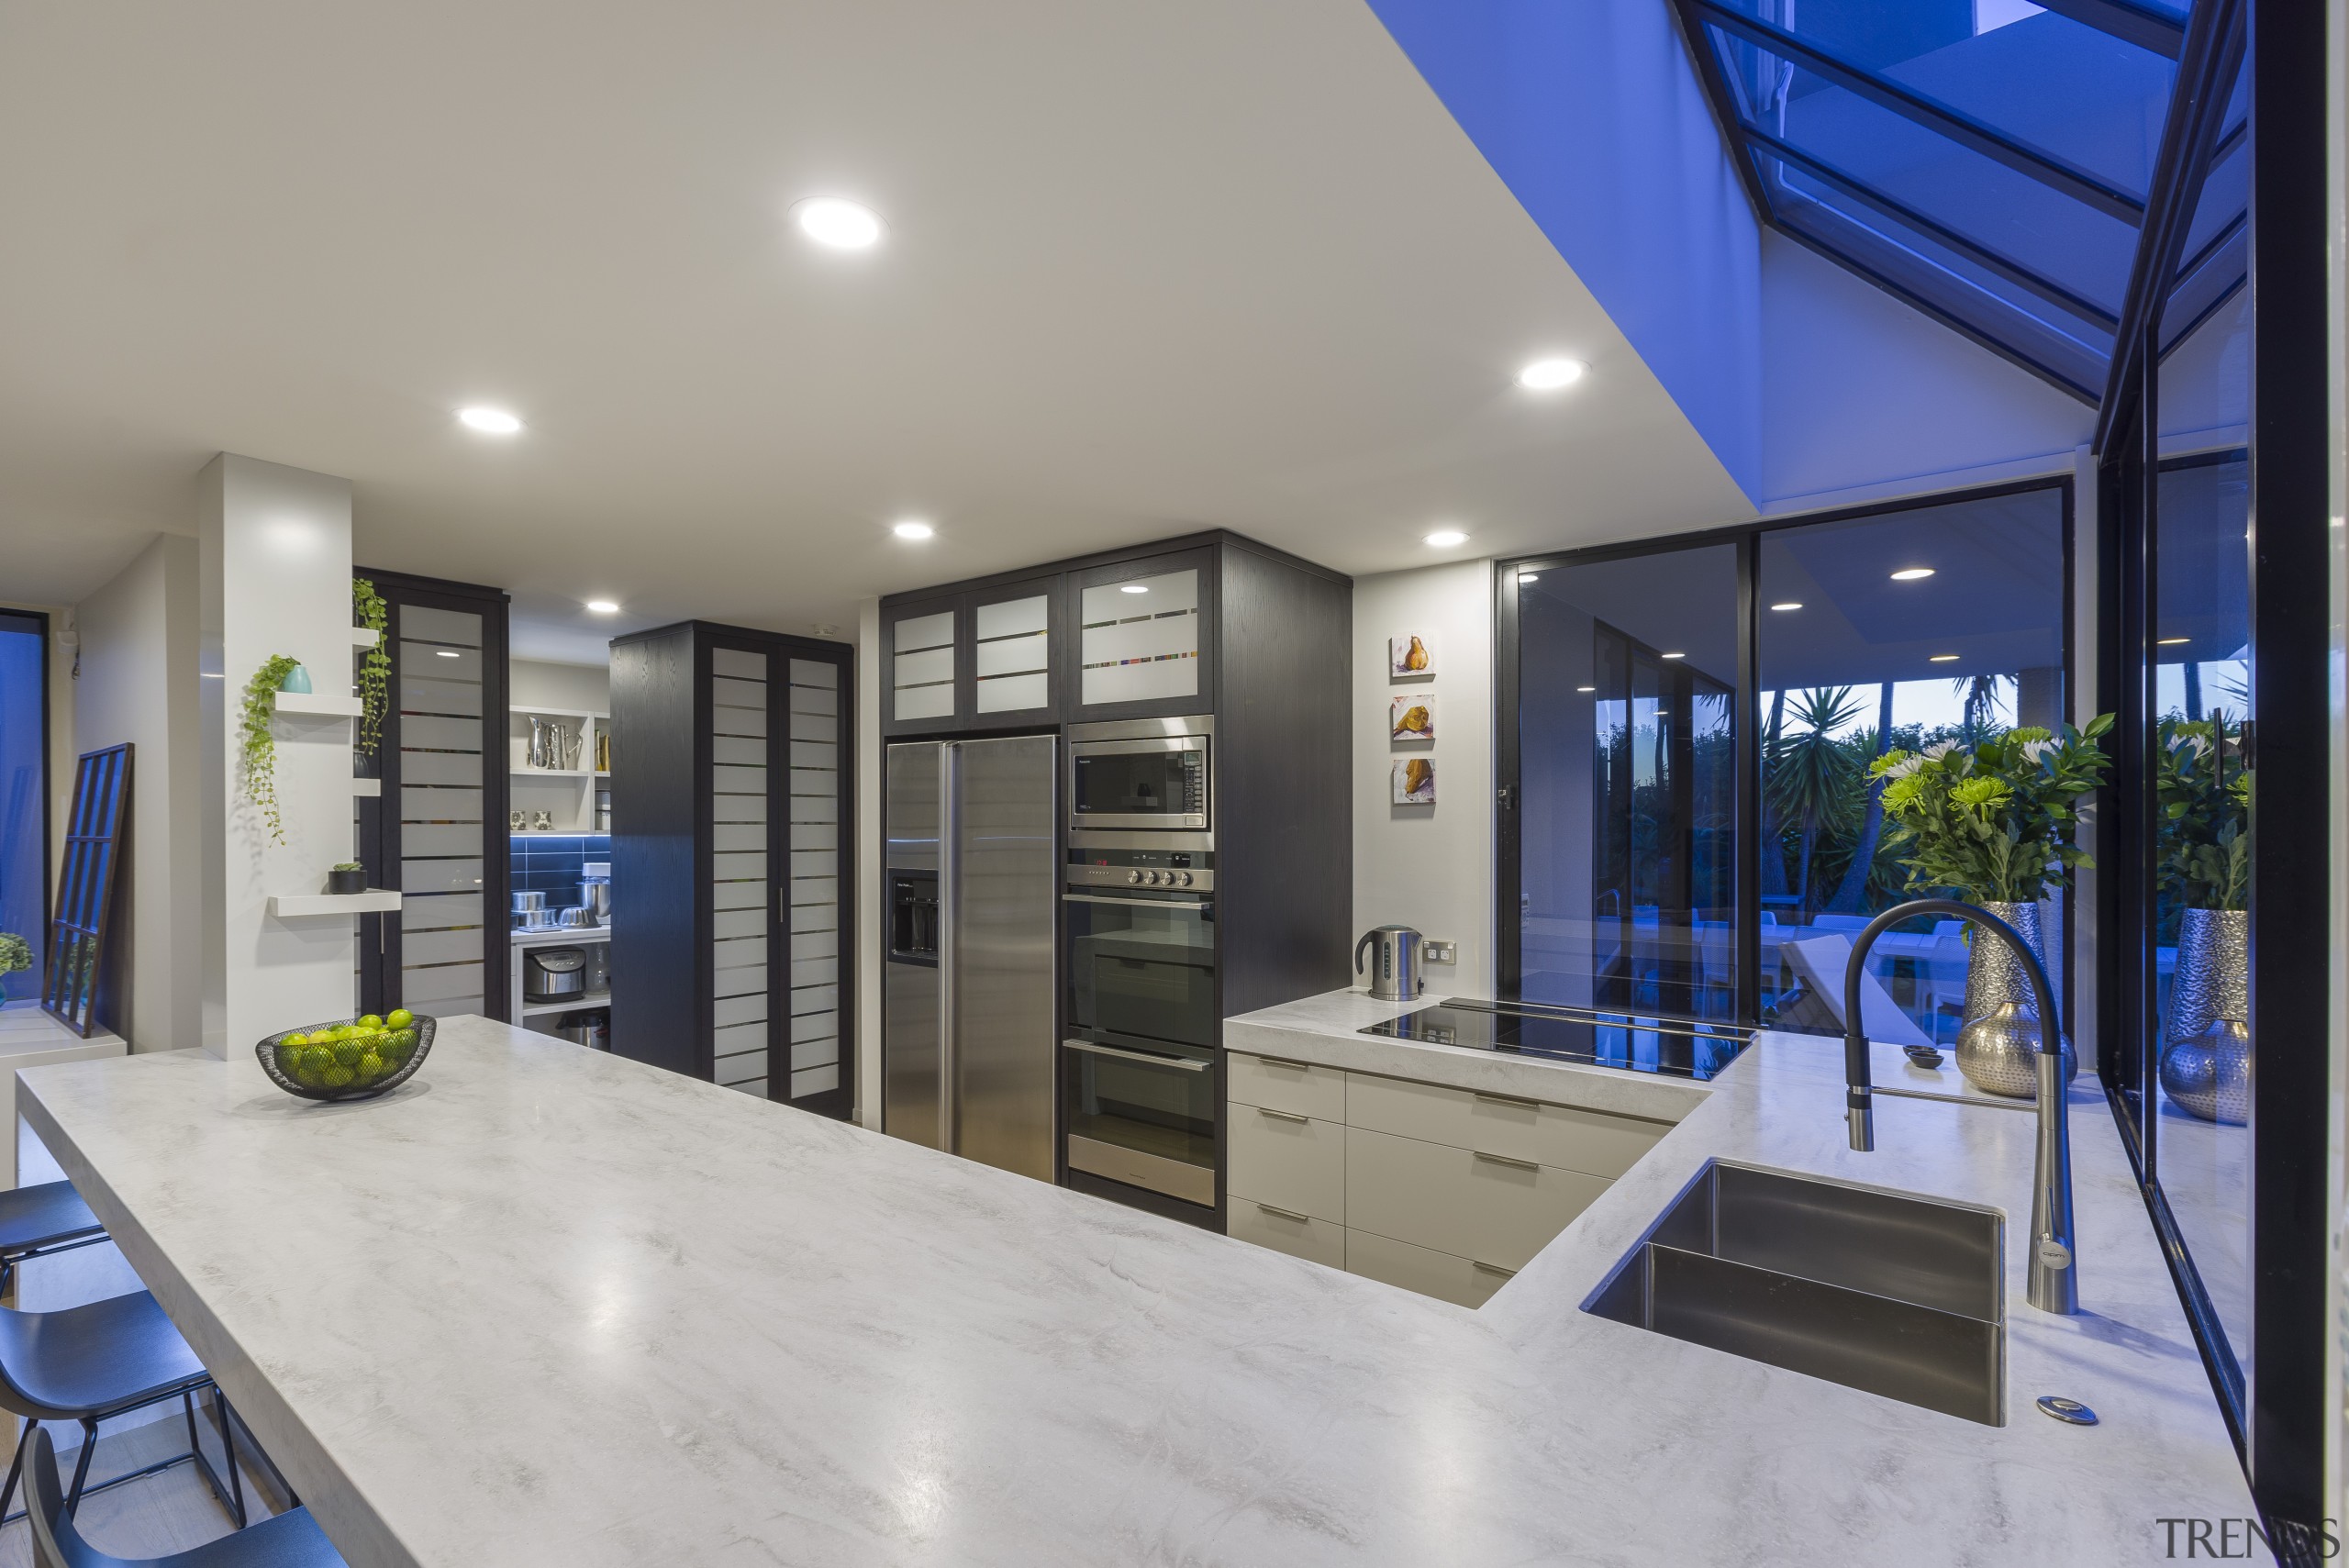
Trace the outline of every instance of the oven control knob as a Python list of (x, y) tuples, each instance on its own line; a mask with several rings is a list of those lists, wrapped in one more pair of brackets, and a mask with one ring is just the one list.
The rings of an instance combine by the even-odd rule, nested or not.
[(1128, 873), (1127, 880), (1129, 884), (1141, 884), (1142, 880), (1142, 873), (1138, 870), (1132, 870)]
[(1145, 872), (1143, 879), (1146, 885), (1155, 885), (1161, 882), (1161, 874), (1155, 871)]
[(1192, 873), (1186, 872), (1174, 873), (1177, 884), (1184, 886), (1190, 886), (1194, 879)]

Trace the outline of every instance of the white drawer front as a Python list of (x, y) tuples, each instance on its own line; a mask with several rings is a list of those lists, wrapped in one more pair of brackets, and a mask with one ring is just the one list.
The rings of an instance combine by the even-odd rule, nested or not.
[(1670, 1129), (1670, 1124), (1510, 1097), (1358, 1073), (1349, 1073), (1346, 1119), (1350, 1125), (1459, 1148), (1477, 1150), (1609, 1179), (1623, 1173)]
[(1234, 1102), (1287, 1111), (1333, 1122), (1346, 1120), (1346, 1075), (1342, 1070), (1235, 1051), (1227, 1053), (1228, 1097)]
[(1507, 1272), (1476, 1264), (1470, 1261), (1355, 1229), (1346, 1230), (1345, 1253), (1348, 1272), (1414, 1292), (1470, 1307), (1479, 1307), (1510, 1277)]
[(1228, 1197), (1228, 1232), (1231, 1237), (1290, 1254), (1334, 1269), (1345, 1268), (1344, 1228), (1334, 1221), (1311, 1217), (1283, 1205), (1242, 1195), (1234, 1191)]
[(1345, 1218), (1345, 1128), (1341, 1124), (1255, 1106), (1232, 1105), (1227, 1143), (1227, 1192), (1246, 1194), (1271, 1204), (1342, 1224)]
[(1611, 1184), (1601, 1177), (1352, 1127), (1347, 1132), (1344, 1221), (1351, 1227), (1464, 1258), (1513, 1270), (1523, 1266)]

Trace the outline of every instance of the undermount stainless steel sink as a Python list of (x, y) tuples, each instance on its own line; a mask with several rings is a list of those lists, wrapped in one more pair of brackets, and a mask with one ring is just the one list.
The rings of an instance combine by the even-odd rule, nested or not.
[(2002, 1218), (1989, 1210), (1709, 1161), (1583, 1307), (1600, 1317), (1987, 1425), (2004, 1425)]

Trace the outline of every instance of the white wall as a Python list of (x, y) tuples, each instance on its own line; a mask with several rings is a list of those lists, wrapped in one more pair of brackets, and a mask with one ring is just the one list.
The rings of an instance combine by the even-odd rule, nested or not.
[[(1384, 923), (1410, 925), (1431, 939), (1458, 943), (1457, 964), (1429, 966), (1428, 995), (1493, 995), (1494, 812), (1491, 562), (1475, 561), (1357, 579), (1353, 594), (1354, 934)], [(1391, 695), (1432, 695), (1436, 737), (1431, 746), (1389, 743), (1387, 721)], [(1393, 806), (1389, 778), (1395, 759), (1427, 754), (1435, 763), (1437, 798), (1433, 806)], [(1435, 655), (1432, 678), (1400, 682), (1389, 678), (1388, 638), (1419, 634)]]
[(349, 481), (225, 453), (209, 463), (198, 481), (201, 649), (200, 679), (206, 955), (203, 1046), (216, 1056), (247, 1050), (270, 1032), (350, 1014), (352, 998), (357, 920), (350, 915), (281, 920), (266, 913), (271, 895), (319, 893), (329, 867), (352, 854), (351, 718), (284, 716), (274, 720), (276, 784), (286, 842), (275, 844), (240, 786), (238, 731), (241, 688), (266, 658), (282, 652), (303, 662), (320, 694), (351, 694), (351, 500)]
[(597, 665), (515, 659), (509, 661), (509, 704), (516, 706), (538, 706), (605, 714), (610, 713), (610, 673), (608, 662)]
[(196, 539), (161, 534), (119, 574), (76, 606), (82, 653), (73, 700), (72, 732), (84, 751), (128, 742), (133, 746), (130, 819), (107, 963), (119, 985), (104, 1021), (139, 1051), (188, 1049), (201, 1044), (202, 779), (197, 665), (200, 570)]

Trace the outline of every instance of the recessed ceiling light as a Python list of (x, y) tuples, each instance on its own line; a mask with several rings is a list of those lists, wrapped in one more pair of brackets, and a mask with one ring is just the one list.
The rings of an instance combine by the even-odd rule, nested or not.
[(1147, 585), (1139, 584), (1130, 584), (1122, 585), (1120, 591), (1125, 594), (1139, 595), (1146, 594), (1150, 591)]
[(1516, 580), (1520, 584), (1530, 584), (1538, 582), (1539, 578), (1538, 573), (1520, 573)]
[(1588, 368), (1584, 361), (1567, 358), (1545, 358), (1530, 362), (1521, 369), (1517, 379), (1520, 387), (1535, 391), (1553, 391), (1570, 385), (1581, 379)]
[(457, 650), (436, 650), (437, 656), (453, 659), (461, 656)]
[(1589, 685), (1583, 685), (1575, 688), (1576, 692), (1586, 694), (1595, 692), (1595, 686)]
[(1897, 582), (1918, 581), (1932, 577), (1935, 574), (1935, 569), (1928, 567), (1910, 567), (1898, 570), (1890, 573), (1890, 579)]
[(1685, 651), (1671, 651), (1661, 653), (1660, 658), (1666, 660), (1678, 660), (1687, 657)]
[(917, 519), (906, 519), (894, 524), (892, 530), (896, 538), (910, 540), (921, 540), (933, 538), (935, 528), (929, 522)]
[(801, 201), (792, 208), (795, 220), (806, 237), (830, 249), (863, 250), (874, 246), (881, 238), (885, 228), (878, 215), (863, 205), (839, 197), (815, 197)]
[(1778, 612), (1787, 612), (1798, 610), (1804, 606), (1802, 603), (1798, 601), (1788, 601), (1772, 604), (1768, 606), (1771, 610)]
[(2190, 641), (2190, 638), (2184, 636), (2158, 639), (2156, 646), (2173, 646), (2184, 644)]
[(1956, 662), (1961, 656), (1954, 653), (1944, 653), (1929, 656), (1928, 662)]
[(508, 411), (483, 406), (474, 406), (461, 409), (457, 416), (461, 422), (476, 432), (497, 435), (509, 435), (517, 433), (522, 428), (522, 421)]
[(1437, 548), (1452, 548), (1465, 542), (1467, 536), (1465, 532), (1455, 528), (1442, 528), (1430, 533), (1425, 538), (1426, 544)]
[(584, 602), (584, 608), (591, 612), (600, 614), (616, 614), (621, 606), (616, 602), (605, 599), (593, 599)]

